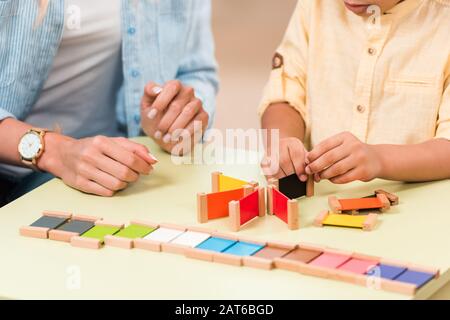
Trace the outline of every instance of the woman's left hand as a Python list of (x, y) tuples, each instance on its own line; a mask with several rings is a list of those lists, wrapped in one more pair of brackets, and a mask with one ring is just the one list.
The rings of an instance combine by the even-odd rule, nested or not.
[[(202, 103), (196, 96), (193, 88), (183, 85), (179, 80), (173, 80), (168, 82), (162, 87), (152, 82), (148, 83), (144, 90), (144, 94), (141, 101), (141, 127), (148, 136), (154, 138), (155, 142), (168, 152), (173, 152), (175, 146), (181, 143), (185, 146), (183, 149), (177, 148), (176, 154), (180, 154), (180, 149), (182, 154), (189, 152), (191, 147), (201, 138), (208, 125), (209, 117), (208, 113), (204, 109)], [(188, 138), (191, 140), (189, 144), (180, 140)], [(200, 134), (196, 131), (202, 130)]]

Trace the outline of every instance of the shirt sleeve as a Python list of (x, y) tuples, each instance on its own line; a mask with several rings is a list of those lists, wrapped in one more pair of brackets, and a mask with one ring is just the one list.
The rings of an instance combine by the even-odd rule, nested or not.
[(13, 114), (9, 112), (2, 108), (0, 108), (0, 121), (5, 119), (8, 118), (16, 118)]
[(215, 114), (215, 102), (219, 84), (217, 72), (217, 64), (214, 53), (214, 43), (211, 25), (211, 1), (196, 0), (194, 3), (195, 7), (193, 11), (194, 15), (190, 41), (188, 41), (188, 47), (178, 70), (177, 79), (185, 84), (194, 88), (196, 95), (202, 102), (205, 110), (209, 116), (209, 128), (212, 125)]
[(436, 138), (444, 138), (450, 140), (450, 58), (449, 60), (447, 70), (447, 79), (446, 83), (444, 87), (444, 91), (441, 104), (439, 110), (438, 119), (437, 123)]
[(283, 102), (287, 102), (300, 113), (308, 129), (309, 125), (306, 104), (306, 82), (307, 76), (306, 72), (307, 66), (308, 44), (308, 9), (307, 5), (308, 1), (299, 0), (284, 37), (272, 61), (272, 71), (263, 93), (263, 97), (258, 110), (259, 115), (262, 116), (268, 106), (274, 103)]

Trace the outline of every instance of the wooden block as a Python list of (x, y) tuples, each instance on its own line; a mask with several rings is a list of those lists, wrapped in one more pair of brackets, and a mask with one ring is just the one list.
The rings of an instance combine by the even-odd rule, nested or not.
[(309, 175), (308, 178), (306, 188), (306, 195), (307, 197), (311, 197), (314, 196), (314, 185), (315, 183), (313, 175)]
[(369, 214), (366, 218), (366, 219), (363, 224), (363, 230), (368, 231), (372, 231), (375, 227), (376, 226), (378, 217), (377, 214)]
[(164, 227), (161, 225), (160, 227), (143, 238), (143, 239), (148, 240), (164, 243), (170, 242), (177, 238), (178, 236), (182, 235), (185, 231), (181, 229), (177, 229)]
[(52, 217), (56, 217), (69, 219), (73, 216), (72, 215), (71, 213), (56, 211), (49, 211), (45, 210), (47, 211), (43, 211), (42, 215), (45, 216)]
[(285, 242), (273, 241), (269, 241), (268, 243), (267, 241), (267, 246), (280, 248), (288, 250), (292, 250), (298, 247), (298, 245), (296, 244), (289, 243)]
[(172, 243), (168, 242), (170, 243), (161, 243), (161, 251), (169, 253), (180, 254), (184, 254), (184, 252), (188, 247), (183, 245)]
[(261, 187), (258, 188), (259, 206), (259, 217), (264, 217), (266, 214), (266, 205), (265, 192), (265, 188)]
[(73, 215), (71, 219), (74, 220), (85, 221), (92, 222), (96, 223), (94, 222), (98, 221), (103, 219), (100, 217), (85, 215)]
[(189, 226), (191, 227), (187, 227), (187, 231), (192, 231), (194, 232), (205, 233), (211, 234), (218, 231), (215, 229), (203, 228), (205, 227)]
[(75, 236), (76, 237), (72, 237), (70, 242), (72, 246), (76, 247), (92, 249), (100, 249), (101, 247), (101, 241), (98, 239)]
[(201, 193), (197, 194), (197, 219), (199, 223), (204, 223), (208, 222), (208, 216), (207, 201), (207, 197), (206, 193)]
[(124, 228), (124, 224), (115, 223), (103, 220), (99, 220), (95, 222), (96, 227), (97, 226), (102, 226), (115, 227), (120, 229)]
[(135, 248), (141, 249), (149, 251), (161, 252), (161, 242), (151, 240), (141, 239), (135, 239), (133, 242)]
[(105, 245), (126, 249), (132, 249), (134, 245), (133, 244), (133, 240), (128, 238), (121, 237), (110, 235), (108, 235), (104, 237)]
[(254, 187), (251, 185), (246, 185), (244, 186), (243, 187), (244, 193), (243, 197), (245, 197), (249, 195), (254, 192)]
[(52, 240), (66, 242), (70, 243), (72, 237), (78, 236), (81, 234), (74, 232), (70, 232), (61, 230), (53, 229), (55, 230), (50, 230), (48, 234), (49, 234), (49, 239)]
[(319, 277), (328, 279), (333, 277), (334, 269), (326, 267), (314, 265), (315, 264), (308, 264), (299, 262), (297, 265), (297, 269), (293, 270), (305, 275)]
[(239, 231), (240, 227), (241, 216), (240, 215), (240, 205), (239, 201), (232, 201), (230, 202), (229, 203), (229, 218), (231, 230), (235, 232)]
[(336, 213), (340, 213), (342, 212), (342, 208), (340, 203), (336, 196), (329, 196), (328, 199), (328, 203), (330, 208), (332, 212)]
[(336, 280), (356, 285), (365, 286), (366, 286), (367, 282), (367, 276), (362, 274), (355, 273), (346, 271), (345, 270), (335, 269), (329, 275), (330, 278)]
[(48, 238), (49, 228), (37, 227), (28, 226), (24, 226), (19, 229), (20, 236), (21, 235), (22, 236), (36, 238), (42, 239), (46, 239)]
[(220, 190), (220, 176), (223, 174), (220, 172), (212, 172), (211, 175), (211, 179), (212, 191), (213, 193), (221, 191)]
[(382, 194), (383, 194), (389, 199), (391, 206), (395, 206), (399, 204), (399, 198), (397, 195), (393, 194), (381, 189), (377, 189), (379, 190), (375, 190), (375, 195)]
[(214, 252), (213, 255), (213, 262), (231, 265), (236, 266), (242, 266), (242, 257), (230, 254)]
[(314, 225), (318, 227), (322, 227), (323, 225), (323, 221), (328, 217), (329, 213), (329, 211), (328, 210), (324, 210), (316, 217), (313, 223)]
[(151, 228), (159, 228), (159, 224), (158, 224), (151, 222), (140, 220), (134, 220), (130, 221), (130, 224), (139, 225)]
[(298, 201), (296, 200), (289, 200), (288, 203), (288, 228), (291, 230), (295, 230), (299, 229), (299, 215), (298, 217), (299, 212), (298, 205)]
[(275, 258), (274, 261), (274, 266), (279, 269), (290, 271), (297, 272), (299, 268), (299, 264), (301, 264), (301, 262), (293, 260), (289, 260), (281, 258)]
[(196, 247), (211, 237), (211, 232), (205, 233), (207, 232), (200, 232), (196, 231), (188, 230), (170, 242), (170, 243), (180, 245), (187, 247)]
[(214, 237), (221, 238), (231, 240), (238, 241), (239, 239), (240, 238), (236, 235), (229, 234), (221, 232), (214, 232), (210, 235)]
[(219, 187), (217, 192), (231, 191), (232, 190), (241, 189), (246, 185), (253, 184), (246, 181), (238, 179), (221, 174), (219, 176)]
[(325, 246), (312, 244), (310, 243), (303, 242), (297, 245), (298, 248), (309, 250), (314, 250), (324, 252), (327, 250), (329, 250), (331, 249)]
[[(355, 216), (343, 214), (338, 214), (332, 213), (334, 214), (330, 214), (322, 221), (322, 225), (342, 227), (355, 228), (363, 229), (364, 228), (364, 224), (367, 219), (367, 216)], [(369, 220), (368, 223), (370, 227), (370, 224), (371, 220)]]
[(211, 251), (195, 249), (196, 248), (188, 248), (186, 249), (185, 249), (184, 253), (186, 257), (201, 260), (211, 262), (213, 261), (213, 252)]
[(384, 264), (408, 269), (413, 269), (417, 271), (434, 274), (436, 275), (436, 279), (440, 274), (440, 270), (437, 268), (430, 267), (412, 263), (400, 261), (399, 260), (382, 258), (380, 260), (380, 264)]
[(274, 186), (273, 185), (269, 185), (267, 188), (267, 202), (268, 212), (266, 212), (270, 215), (273, 215), (273, 190)]
[(168, 223), (163, 223), (158, 226), (161, 228), (173, 229), (176, 230), (183, 231), (183, 232), (187, 230), (186, 227), (174, 224)]
[(260, 240), (255, 240), (253, 237), (249, 236), (242, 236), (240, 234), (237, 238), (237, 240), (241, 242), (245, 242), (254, 244), (262, 246), (266, 246), (267, 244), (267, 242)]
[(270, 178), (268, 181), (268, 185), (272, 185), (275, 189), (278, 189), (279, 187), (279, 180), (275, 178)]
[(270, 270), (274, 268), (274, 261), (272, 260), (257, 257), (253, 256), (247, 256), (242, 258), (242, 260), (243, 266), (261, 269), (266, 270)]
[(389, 200), (385, 194), (383, 194), (379, 193), (378, 195), (377, 193), (377, 198), (379, 199), (382, 204), (382, 208), (380, 208), (381, 213), (382, 212), (385, 212), (389, 210), (391, 205)]
[(382, 279), (376, 279), (376, 283), (377, 281), (380, 289), (387, 291), (403, 294), (412, 296), (416, 294), (417, 289), (416, 285), (400, 282), (394, 280)]

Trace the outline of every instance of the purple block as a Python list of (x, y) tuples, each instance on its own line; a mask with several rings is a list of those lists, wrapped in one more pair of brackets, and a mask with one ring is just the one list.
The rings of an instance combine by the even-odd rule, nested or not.
[(413, 284), (420, 288), (432, 279), (433, 279), (435, 275), (433, 274), (422, 272), (411, 270), (407, 270), (407, 271), (403, 273), (394, 280), (397, 281)]
[(406, 271), (406, 268), (394, 266), (384, 264), (380, 264), (369, 270), (366, 274), (370, 276), (379, 276), (380, 278), (392, 280), (394, 279)]

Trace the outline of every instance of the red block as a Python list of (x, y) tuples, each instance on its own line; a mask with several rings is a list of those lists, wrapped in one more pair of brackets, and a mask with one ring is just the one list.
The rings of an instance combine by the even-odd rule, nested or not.
[(289, 198), (287, 197), (279, 191), (277, 189), (273, 188), (273, 195), (272, 193), (273, 201), (273, 211), (274, 215), (275, 215), (285, 222), (288, 223), (288, 205)]
[(246, 197), (240, 200), (240, 225), (242, 225), (246, 223), (259, 215), (259, 194), (257, 189), (256, 191), (252, 193)]

